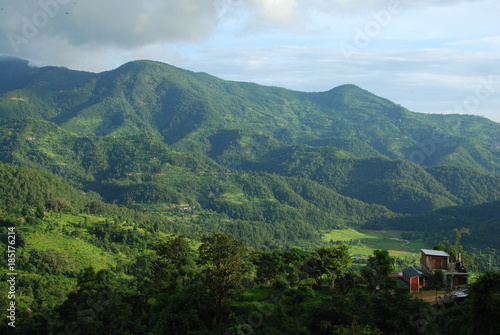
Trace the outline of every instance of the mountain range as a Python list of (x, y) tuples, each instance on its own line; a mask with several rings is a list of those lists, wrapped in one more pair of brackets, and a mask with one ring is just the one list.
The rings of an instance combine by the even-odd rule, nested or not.
[[(91, 195), (97, 199), (168, 217), (172, 207), (191, 212), (189, 223), (203, 228), (201, 217), (208, 215), (242, 239), (251, 240), (256, 227), (275, 232), (266, 236), (268, 242), (281, 233), (292, 239), (317, 239), (317, 230), (351, 226), (382, 227), (412, 230), (416, 220), (429, 220), (429, 215), (438, 219), (442, 208), (474, 208), (488, 204), (490, 216), (483, 218), (490, 228), (500, 224), (498, 201), (500, 197), (500, 124), (479, 116), (467, 115), (434, 115), (417, 113), (353, 85), (343, 85), (324, 92), (301, 92), (249, 83), (226, 81), (204, 73), (196, 73), (154, 61), (134, 61), (107, 72), (90, 73), (59, 67), (31, 67), (27, 61), (13, 58), (0, 58), (0, 158), (2, 162), (48, 172), (60, 176), (74, 188)], [(472, 233), (488, 234), (481, 222), (457, 219), (456, 224), (471, 227)]]

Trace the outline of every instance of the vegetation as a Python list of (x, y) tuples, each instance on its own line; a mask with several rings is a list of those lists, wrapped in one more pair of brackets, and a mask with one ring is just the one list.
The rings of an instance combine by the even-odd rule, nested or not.
[[(95, 74), (54, 67), (36, 68), (21, 60), (0, 57), (0, 221), (0, 247), (5, 251), (15, 231), (15, 252), (0, 260), (1, 278), (15, 270), (16, 328), (0, 323), (1, 333), (28, 334), (381, 334), (493, 334), (497, 327), (498, 273), (484, 270), (498, 270), (500, 188), (498, 144), (491, 134), (498, 133), (499, 125), (482, 117), (421, 115), (349, 84), (325, 92), (309, 93), (228, 81), (150, 61), (130, 62), (112, 71)], [(432, 305), (409, 295), (407, 288), (398, 286), (387, 274), (417, 264), (419, 248), (432, 246), (462, 257), (478, 277), (470, 288), (470, 298), (460, 303)], [(442, 290), (442, 273), (426, 274), (430, 290)], [(4, 322), (12, 299), (1, 293), (0, 306)], [(11, 291), (11, 282), (0, 281), (0, 292)]]
[[(144, 227), (134, 230), (144, 241), (132, 247), (131, 240), (116, 241), (91, 230), (77, 238), (71, 229), (79, 226), (74, 220), (79, 216), (48, 212), (35, 227), (24, 220), (2, 218), (2, 229), (15, 226), (18, 232), (16, 264), (16, 309), (16, 329), (11, 329), (4, 322), (0, 327), (10, 333), (41, 334), (78, 331), (82, 334), (222, 334), (244, 332), (252, 334), (342, 334), (354, 331), (360, 334), (385, 334), (405, 332), (412, 334), (446, 334), (453, 330), (466, 334), (471, 329), (480, 334), (493, 334), (495, 310), (485, 309), (484, 302), (493, 308), (498, 304), (498, 294), (494, 294), (497, 273), (487, 272), (471, 285), (471, 298), (457, 305), (431, 305), (421, 300), (412, 298), (404, 287), (400, 288), (386, 276), (394, 269), (395, 261), (386, 250), (375, 250), (364, 265), (356, 269), (348, 267), (352, 260), (347, 244), (318, 247), (308, 252), (301, 249), (263, 251), (248, 246), (229, 235), (217, 233), (194, 239), (179, 235), (158, 236), (148, 233)], [(28, 238), (30, 234), (39, 234), (47, 230), (53, 236), (60, 234), (76, 241), (88, 240), (92, 248), (90, 252), (74, 255), (63, 249), (63, 245), (53, 243), (54, 249), (46, 249)], [(430, 289), (439, 289), (439, 280), (437, 272)], [(4, 295), (0, 302), (3, 310), (7, 310), (8, 299)], [(94, 256), (108, 255), (94, 263), (86, 262)], [(61, 225), (50, 228), (44, 223), (48, 220)], [(6, 273), (6, 261), (2, 260), (2, 276)], [(118, 225), (112, 230), (116, 232), (127, 227)], [(7, 290), (7, 282), (1, 282), (0, 289)], [(97, 217), (88, 216), (98, 226)], [(464, 320), (462, 315), (473, 315)]]

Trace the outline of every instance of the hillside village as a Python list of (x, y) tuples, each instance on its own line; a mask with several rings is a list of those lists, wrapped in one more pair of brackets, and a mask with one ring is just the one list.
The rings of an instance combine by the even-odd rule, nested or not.
[(408, 286), (410, 292), (418, 292), (428, 287), (428, 283), (426, 281), (426, 274), (434, 274), (436, 270), (441, 271), (442, 273), (442, 288), (451, 291), (456, 291), (463, 290), (469, 283), (469, 275), (468, 271), (460, 257), (452, 260), (452, 258), (447, 252), (440, 250), (421, 249), (420, 266), (419, 268), (413, 266), (405, 269), (401, 272), (391, 274), (390, 276), (394, 278), (398, 278)]

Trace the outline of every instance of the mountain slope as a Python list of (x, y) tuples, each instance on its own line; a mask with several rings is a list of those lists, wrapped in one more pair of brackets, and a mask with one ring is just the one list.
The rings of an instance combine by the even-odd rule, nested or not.
[[(277, 146), (285, 144), (304, 143), (331, 139), (360, 140), (380, 155), (385, 155), (392, 158), (412, 159), (426, 165), (445, 163), (465, 165), (483, 171), (491, 171), (500, 163), (495, 145), (495, 136), (500, 129), (498, 124), (483, 118), (471, 116), (427, 115), (411, 112), (400, 106), (353, 85), (345, 85), (322, 93), (307, 93), (247, 83), (225, 81), (203, 73), (194, 73), (157, 62), (135, 61), (108, 72), (93, 74), (52, 67), (35, 69), (27, 74), (21, 74), (11, 83), (12, 89), (4, 92), (0, 97), (0, 118), (4, 119), (28, 116), (44, 118), (80, 135), (96, 134), (101, 135), (128, 136), (141, 132), (147, 132), (182, 151), (186, 150), (208, 153), (215, 159), (227, 150), (240, 151), (248, 158), (254, 158), (265, 152), (262, 141)], [(229, 135), (227, 131), (232, 131), (230, 140), (222, 143), (216, 139)], [(4, 60), (0, 64), (0, 68), (8, 67), (9, 62)]]
[(82, 190), (97, 192), (104, 200), (169, 217), (174, 212), (176, 218), (185, 211), (190, 228), (200, 222), (209, 226), (209, 218), (216, 218), (217, 225), (226, 226), (237, 221), (243, 226), (286, 229), (292, 227), (312, 239), (315, 230), (343, 226), (347, 224), (361, 225), (405, 214), (418, 214), (445, 207), (474, 205), (500, 199), (500, 178), (496, 174), (500, 161), (494, 135), (500, 131), (500, 125), (481, 117), (433, 115), (415, 113), (353, 85), (344, 85), (326, 92), (308, 93), (247, 83), (225, 81), (203, 73), (195, 73), (157, 62), (141, 61), (128, 63), (114, 70), (101, 73), (89, 73), (54, 67), (32, 68), (19, 60), (1, 59), (0, 72), (8, 74), (9, 82), (3, 81), (0, 96), (0, 158), (5, 162), (55, 173)]
[(398, 213), (419, 213), (443, 207), (458, 205), (472, 205), (500, 199), (500, 177), (492, 174), (479, 172), (470, 168), (445, 166), (425, 167), (408, 161), (392, 160), (385, 157), (359, 158), (353, 154), (337, 148), (329, 147), (290, 146), (271, 151), (256, 162), (249, 162), (242, 164), (245, 168), (311, 179), (346, 196), (358, 199), (368, 203), (380, 204)]
[[(407, 231), (413, 231), (416, 238), (421, 237), (425, 237), (429, 241), (437, 235), (441, 239), (447, 235), (451, 241), (456, 237), (450, 235), (453, 229), (457, 229), (466, 228), (470, 229), (470, 234), (464, 234), (462, 237), (462, 242), (470, 246), (483, 247), (488, 247), (498, 249), (500, 248), (500, 241), (498, 237), (500, 234), (500, 201), (493, 201), (474, 206), (462, 207), (453, 207), (443, 208), (423, 214), (416, 215), (395, 219), (382, 220), (382, 225), (387, 229), (399, 229)], [(441, 241), (436, 239), (435, 244)]]
[[(318, 238), (317, 230), (352, 224), (360, 224), (376, 218), (391, 217), (395, 214), (383, 206), (368, 204), (359, 200), (344, 196), (311, 180), (261, 173), (231, 172), (206, 157), (174, 151), (164, 143), (143, 135), (126, 138), (118, 137), (79, 136), (63, 129), (51, 122), (27, 118), (22, 120), (8, 121), (0, 124), (0, 157), (7, 162), (55, 173), (86, 192), (100, 195), (106, 202), (115, 203), (139, 210), (157, 214), (167, 220), (180, 217), (187, 219), (194, 225), (208, 215), (218, 226), (209, 229), (205, 221), (205, 229), (219, 230), (223, 226), (235, 233), (239, 231), (235, 221), (242, 222), (243, 226), (251, 224), (259, 229), (278, 230), (293, 227), (294, 232), (285, 233), (284, 239), (299, 232), (304, 239), (314, 240)], [(181, 221), (173, 225), (181, 229), (187, 225)]]

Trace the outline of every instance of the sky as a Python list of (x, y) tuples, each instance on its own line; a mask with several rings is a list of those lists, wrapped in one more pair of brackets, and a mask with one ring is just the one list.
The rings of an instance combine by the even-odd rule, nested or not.
[(476, 114), (500, 123), (500, 0), (213, 0), (0, 0), (0, 55), (22, 57), (37, 66), (53, 65), (94, 72), (108, 71), (130, 61), (140, 59), (156, 60), (189, 70), (208, 73), (226, 80), (245, 81), (309, 92), (326, 91), (343, 84), (354, 84), (416, 112), (453, 114)]

